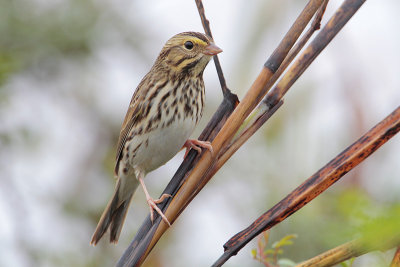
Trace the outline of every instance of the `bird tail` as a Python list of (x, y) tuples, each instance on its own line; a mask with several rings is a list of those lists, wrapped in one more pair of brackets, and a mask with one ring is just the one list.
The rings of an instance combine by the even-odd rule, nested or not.
[[(112, 198), (107, 205), (101, 217), (93, 235), (90, 244), (95, 246), (106, 232), (109, 227), (110, 229), (110, 243), (117, 243), (124, 221), (126, 217), (128, 208), (132, 198), (134, 192), (136, 188), (132, 190), (124, 190), (127, 185), (121, 185), (121, 179), (119, 178), (116, 185), (113, 197)], [(136, 183), (133, 187), (137, 187), (138, 183), (137, 183), (136, 179), (134, 179)]]

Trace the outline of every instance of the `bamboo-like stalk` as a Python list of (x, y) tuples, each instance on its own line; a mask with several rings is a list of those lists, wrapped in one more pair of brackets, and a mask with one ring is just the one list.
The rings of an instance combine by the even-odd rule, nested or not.
[[(365, 240), (361, 238), (348, 242), (314, 257), (295, 266), (297, 267), (328, 267), (333, 266), (337, 264), (346, 260), (360, 256), (373, 251), (380, 250), (385, 250), (393, 247), (399, 244), (400, 240), (400, 236), (398, 233), (396, 237), (395, 235), (391, 240), (379, 239), (381, 240), (376, 240), (372, 243)], [(400, 258), (400, 253), (398, 249), (395, 255), (394, 260)], [(400, 262), (395, 263), (393, 264), (393, 261), (391, 267), (397, 267)]]
[[(250, 125), (228, 146), (219, 157), (217, 163), (212, 170), (211, 174), (208, 176), (213, 176), (226, 162), (260, 127), (268, 120), (283, 103), (281, 99), (274, 98), (272, 102), (268, 93), (265, 98), (253, 113), (255, 113), (255, 116), (252, 121), (248, 123)], [(325, 0), (321, 6), (312, 23), (309, 29), (299, 42), (295, 45), (271, 79), (267, 84), (266, 88), (271, 88), (273, 84), (277, 81), (279, 77), (286, 69), (298, 54), (316, 30), (320, 29), (320, 23), (329, 0)], [(284, 96), (283, 92), (280, 96)]]

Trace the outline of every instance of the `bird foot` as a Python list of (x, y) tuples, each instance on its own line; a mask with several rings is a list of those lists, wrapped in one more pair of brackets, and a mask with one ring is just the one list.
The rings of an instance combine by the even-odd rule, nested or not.
[(207, 149), (212, 153), (213, 153), (213, 149), (211, 143), (208, 141), (202, 141), (195, 139), (188, 139), (183, 146), (183, 148), (186, 148), (186, 151), (184, 157), (185, 159), (191, 148), (195, 149), (199, 154), (202, 152), (202, 148), (206, 148)]
[(150, 210), (150, 216), (152, 223), (154, 220), (154, 210), (159, 214), (165, 223), (169, 226), (171, 226), (171, 225), (167, 218), (156, 204), (162, 203), (166, 198), (170, 197), (172, 196), (168, 194), (164, 194), (158, 199), (154, 200), (153, 198), (149, 197), (147, 198), (147, 202), (149, 206)]

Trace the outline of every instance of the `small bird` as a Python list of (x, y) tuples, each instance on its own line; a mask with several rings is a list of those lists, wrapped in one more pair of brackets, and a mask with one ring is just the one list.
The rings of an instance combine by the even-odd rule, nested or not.
[(117, 243), (128, 208), (134, 193), (140, 182), (144, 192), (150, 209), (151, 221), (154, 217), (153, 210), (157, 212), (169, 226), (169, 221), (156, 204), (160, 203), (171, 195), (163, 194), (160, 199), (154, 199), (150, 197), (143, 180), (147, 173), (163, 165), (182, 149), (186, 147), (186, 154), (192, 148), (200, 152), (203, 147), (213, 152), (210, 142), (188, 139), (202, 116), (205, 99), (205, 91), (203, 77), (203, 72), (211, 57), (223, 51), (215, 45), (210, 37), (201, 33), (193, 32), (184, 32), (176, 35), (167, 41), (151, 69), (140, 82), (133, 95), (121, 129), (117, 147), (115, 174), (117, 180), (113, 196), (109, 202), (102, 215), (91, 240), (91, 244), (96, 245), (110, 227), (110, 242)]

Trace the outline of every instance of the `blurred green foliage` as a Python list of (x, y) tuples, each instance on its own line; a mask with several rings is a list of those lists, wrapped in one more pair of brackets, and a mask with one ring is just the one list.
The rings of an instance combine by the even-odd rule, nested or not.
[(338, 214), (343, 220), (347, 222), (346, 226), (349, 227), (351, 235), (355, 238), (359, 236), (363, 237), (373, 246), (376, 242), (376, 240), (389, 240), (398, 233), (398, 229), (400, 229), (400, 204), (396, 202), (391, 203), (385, 202), (381, 202), (372, 198), (364, 191), (356, 189), (343, 190), (345, 191), (338, 195), (336, 202), (332, 205), (337, 208)]
[[(320, 250), (319, 254), (351, 240), (361, 238), (365, 246), (365, 250), (372, 250), (378, 266), (387, 266), (388, 262), (384, 260), (381, 254), (385, 251), (393, 248), (399, 244), (400, 240), (400, 236), (398, 232), (400, 228), (400, 206), (397, 202), (391, 203), (383, 203), (371, 198), (365, 191), (354, 188), (350, 188), (337, 194), (328, 196), (330, 204), (327, 208), (330, 214), (335, 220), (327, 221), (322, 228), (318, 227), (318, 222), (314, 222), (315, 229), (312, 234), (320, 239), (326, 240), (325, 250)], [(278, 256), (283, 254), (284, 251), (282, 247), (292, 248), (284, 254), (289, 255), (293, 255), (297, 254), (295, 258), (301, 261), (307, 260), (301, 252), (302, 243), (306, 240), (315, 240), (308, 232), (298, 238), (299, 244), (294, 244), (292, 240), (298, 235), (286, 235), (268, 247), (270, 232), (266, 231), (258, 237), (257, 248), (251, 250), (253, 258), (259, 261), (266, 266), (289, 266), (287, 262), (293, 262), (294, 259), (288, 259), (284, 258), (284, 262), (278, 260)], [(357, 257), (341, 263), (341, 266), (351, 267), (357, 261)], [(313, 219), (303, 217), (310, 224)], [(270, 230), (275, 233), (275, 229)], [(278, 235), (282, 232), (278, 230)], [(297, 252), (293, 254), (293, 249)]]
[(9, 76), (28, 67), (34, 67), (35, 64), (40, 64), (44, 59), (53, 60), (59, 57), (80, 57), (90, 53), (90, 42), (96, 21), (99, 15), (99, 11), (92, 1), (88, 0), (58, 1), (48, 5), (44, 6), (37, 5), (34, 1), (12, 0), (5, 0), (0, 3), (0, 43), (0, 85), (4, 83)]

